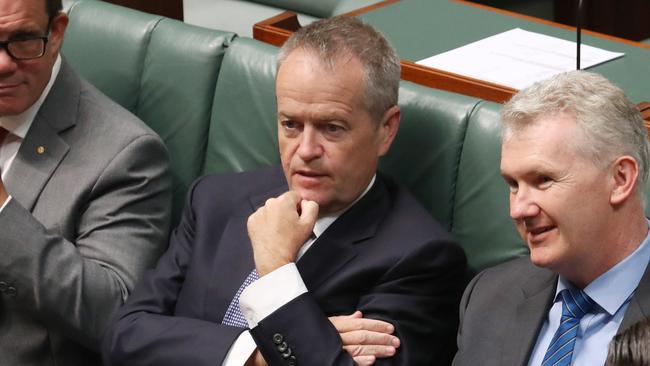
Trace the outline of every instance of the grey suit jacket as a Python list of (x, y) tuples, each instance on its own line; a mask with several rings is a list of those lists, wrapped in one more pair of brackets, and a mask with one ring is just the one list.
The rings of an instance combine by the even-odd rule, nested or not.
[(12, 165), (5, 185), (12, 199), (0, 214), (0, 365), (86, 365), (101, 364), (96, 352), (110, 315), (122, 305), (138, 278), (146, 268), (152, 266), (164, 249), (169, 224), (170, 188), (167, 151), (159, 137), (139, 120), (76, 76), (64, 61), (59, 75), (26, 136)]
[[(460, 325), (457, 338), (458, 350), (453, 365), (512, 366), (523, 366), (527, 364), (542, 326), (554, 299), (558, 275), (551, 271), (534, 266), (526, 256), (483, 271), (472, 280), (465, 291), (460, 306)], [(618, 332), (622, 332), (637, 321), (650, 317), (650, 266), (646, 271), (631, 301)]]

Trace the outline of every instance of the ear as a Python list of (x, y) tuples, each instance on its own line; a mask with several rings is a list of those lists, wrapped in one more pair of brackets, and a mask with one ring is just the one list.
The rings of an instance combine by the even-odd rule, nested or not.
[(610, 196), (610, 203), (613, 205), (618, 205), (622, 203), (630, 196), (634, 194), (637, 187), (637, 178), (639, 173), (638, 169), (638, 165), (635, 159), (630, 156), (620, 156), (614, 163), (612, 167), (612, 171), (613, 185)]
[(50, 35), (48, 43), (48, 46), (51, 47), (51, 52), (55, 55), (59, 53), (64, 36), (65, 31), (69, 22), (69, 19), (66, 13), (61, 12), (53, 18), (50, 25)]
[(401, 114), (399, 106), (395, 105), (387, 110), (382, 118), (381, 123), (379, 127), (379, 139), (380, 137), (378, 156), (382, 156), (387, 153), (397, 133), (399, 127)]

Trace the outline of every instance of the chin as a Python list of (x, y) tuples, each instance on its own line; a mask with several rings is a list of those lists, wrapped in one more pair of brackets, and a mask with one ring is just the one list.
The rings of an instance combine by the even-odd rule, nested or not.
[(532, 263), (536, 266), (552, 270), (556, 266), (557, 258), (545, 248), (539, 248), (535, 249), (530, 249), (530, 259)]
[(302, 188), (298, 188), (294, 191), (298, 192), (302, 199), (307, 200), (313, 201), (319, 204), (319, 207), (325, 200), (322, 194), (320, 194), (320, 192), (309, 189)]

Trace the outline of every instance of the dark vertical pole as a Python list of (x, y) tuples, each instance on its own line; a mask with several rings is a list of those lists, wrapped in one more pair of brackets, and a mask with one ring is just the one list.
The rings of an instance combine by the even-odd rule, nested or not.
[(581, 61), (580, 63), (581, 55), (581, 34), (582, 12), (582, 0), (578, 0), (577, 19), (577, 53), (576, 61), (577, 63), (577, 70), (581, 70)]

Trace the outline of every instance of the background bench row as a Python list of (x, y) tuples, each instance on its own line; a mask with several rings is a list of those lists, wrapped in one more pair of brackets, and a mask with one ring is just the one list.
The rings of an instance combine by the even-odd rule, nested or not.
[[(236, 34), (197, 27), (174, 20), (92, 0), (85, 0), (72, 5), (69, 12), (71, 20), (63, 48), (64, 57), (84, 77), (107, 95), (142, 119), (164, 139), (170, 152), (174, 191), (174, 223), (178, 218), (188, 187), (196, 177), (203, 174), (246, 170), (279, 163), (277, 140), (274, 83), (277, 48)], [(402, 109), (402, 125), (390, 153), (382, 160), (380, 170), (410, 188), (432, 215), (451, 231), (466, 252), (472, 269), (476, 271), (528, 252), (518, 236), (508, 215), (508, 191), (499, 174), (500, 143), (499, 104), (403, 82), (400, 88), (400, 105)]]

